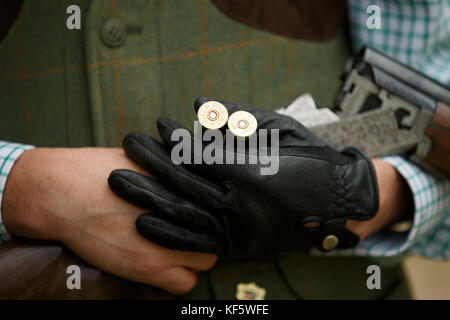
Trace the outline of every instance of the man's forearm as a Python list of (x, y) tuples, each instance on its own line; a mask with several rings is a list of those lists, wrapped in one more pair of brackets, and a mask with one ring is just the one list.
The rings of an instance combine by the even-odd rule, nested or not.
[(107, 179), (112, 170), (120, 168), (148, 173), (126, 157), (122, 149), (106, 148), (82, 148), (74, 149), (52, 148), (38, 148), (24, 153), (11, 170), (5, 187), (3, 214), (6, 227), (12, 234), (39, 239), (59, 240), (79, 256), (98, 268), (121, 277), (135, 281), (154, 285), (175, 293), (184, 293), (192, 289), (196, 282), (196, 277), (193, 271), (207, 270), (213, 266), (217, 256), (197, 253), (170, 250), (157, 245), (145, 239), (138, 234), (135, 227), (135, 220), (142, 210), (119, 198), (108, 188)]
[(118, 148), (38, 148), (24, 152), (16, 162), (9, 175), (5, 186), (3, 202), (3, 217), (5, 226), (11, 233), (22, 236), (41, 239), (63, 240), (61, 238), (71, 232), (70, 227), (65, 224), (76, 211), (81, 219), (83, 213), (93, 211), (104, 214), (112, 213), (118, 210), (129, 211), (133, 207), (115, 196), (109, 189), (107, 185), (107, 179), (109, 172), (117, 168), (131, 168), (142, 171), (140, 167), (128, 160), (123, 151)]

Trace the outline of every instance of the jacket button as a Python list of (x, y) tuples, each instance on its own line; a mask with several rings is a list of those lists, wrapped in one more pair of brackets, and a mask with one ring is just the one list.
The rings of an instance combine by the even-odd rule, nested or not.
[(322, 248), (325, 250), (331, 250), (337, 247), (339, 241), (337, 237), (334, 235), (329, 235), (323, 240), (322, 244)]
[(106, 20), (101, 28), (100, 37), (102, 41), (105, 45), (109, 47), (114, 48), (121, 46), (125, 42), (126, 38), (126, 27), (120, 19), (116, 18), (111, 18)]

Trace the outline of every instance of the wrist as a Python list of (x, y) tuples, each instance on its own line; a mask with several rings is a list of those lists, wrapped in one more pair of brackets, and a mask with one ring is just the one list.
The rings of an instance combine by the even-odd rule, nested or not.
[(359, 235), (361, 240), (396, 222), (411, 218), (413, 213), (413, 202), (411, 192), (405, 180), (392, 165), (379, 159), (372, 160), (376, 172), (379, 194), (379, 210), (373, 219), (365, 221), (348, 220), (347, 227), (354, 232)]
[(33, 177), (32, 164), (36, 162), (36, 158), (40, 151), (39, 149), (26, 150), (16, 161), (9, 174), (4, 188), (2, 203), (2, 217), (5, 227), (10, 233), (21, 236), (26, 236), (31, 237), (36, 236), (36, 230), (42, 230), (42, 224), (46, 224), (35, 214), (36, 208), (29, 203), (29, 188)]

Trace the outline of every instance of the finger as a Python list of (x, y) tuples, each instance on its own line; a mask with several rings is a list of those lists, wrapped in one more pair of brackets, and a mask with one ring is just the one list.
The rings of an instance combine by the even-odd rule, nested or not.
[(217, 255), (204, 253), (183, 251), (173, 250), (167, 250), (168, 259), (172, 260), (176, 264), (186, 267), (197, 272), (210, 270), (216, 263), (218, 258)]
[(197, 147), (202, 153), (204, 147), (202, 139), (196, 139), (195, 135), (190, 131), (186, 129), (181, 125), (175, 121), (171, 119), (167, 118), (159, 118), (157, 121), (157, 126), (159, 134), (162, 140), (164, 145), (168, 151), (172, 153), (173, 148), (178, 145), (181, 141), (173, 140), (172, 138), (175, 131), (182, 130), (187, 130), (186, 135), (183, 139), (183, 143), (186, 143), (186, 145), (190, 145), (190, 152), (187, 163), (182, 163), (187, 166), (196, 162), (194, 160), (194, 153)]
[(189, 160), (193, 164), (193, 155), (195, 143), (199, 143), (202, 150), (203, 148), (202, 141), (195, 141), (194, 135), (191, 131), (187, 129), (177, 122), (169, 118), (159, 118), (157, 121), (157, 126), (158, 132), (167, 151), (172, 153), (172, 149), (180, 142), (172, 138), (175, 131), (186, 130), (186, 137), (183, 139), (189, 139), (188, 143), (191, 145), (191, 154)]
[(187, 293), (193, 289), (197, 283), (198, 279), (194, 272), (183, 267), (173, 267), (164, 271), (163, 271), (161, 275), (157, 281), (153, 281), (152, 285), (153, 284), (166, 290), (173, 294), (181, 295)]
[(219, 235), (223, 235), (223, 230), (220, 219), (221, 218), (208, 213), (200, 207), (182, 198), (154, 179), (133, 171), (127, 170), (114, 170), (109, 177), (108, 182), (112, 190), (120, 197), (140, 207), (149, 209), (155, 212), (165, 219), (179, 225), (189, 227), (200, 232), (207, 232)]
[(184, 195), (189, 199), (196, 203), (206, 207), (214, 207), (220, 199), (223, 191), (220, 186), (188, 170), (181, 165), (174, 164), (167, 151), (161, 143), (150, 137), (142, 134), (130, 134), (125, 138), (123, 148), (129, 157), (154, 174), (161, 180), (163, 184), (170, 186), (170, 188), (180, 194)]
[(139, 233), (148, 239), (162, 246), (172, 249), (177, 250), (210, 253), (224, 253), (228, 247), (227, 242), (215, 235), (206, 234), (198, 232), (184, 226), (179, 226), (171, 222), (166, 220), (159, 215), (151, 213), (153, 214), (141, 214), (136, 221), (136, 227)]
[[(184, 146), (190, 146), (190, 150), (184, 152), (190, 152), (190, 157), (188, 163), (183, 164), (184, 167), (198, 176), (203, 177), (207, 177), (208, 181), (214, 182), (217, 185), (221, 185), (223, 192), (226, 193), (229, 189), (225, 183), (230, 180), (230, 177), (235, 177), (241, 174), (237, 171), (247, 169), (243, 167), (237, 170), (237, 166), (223, 165), (226, 164), (234, 163), (237, 157), (244, 157), (246, 163), (248, 163), (248, 154), (238, 149), (237, 143), (231, 143), (229, 147), (227, 143), (221, 145), (220, 143), (213, 145), (214, 149), (213, 151), (210, 145), (208, 151), (201, 146), (201, 142), (191, 136), (187, 136), (183, 142)], [(171, 140), (171, 136), (173, 131), (178, 129), (180, 125), (176, 122), (167, 118), (160, 118), (157, 122), (157, 126), (161, 137), (168, 150), (176, 150), (173, 148), (177, 147), (178, 143)], [(203, 155), (204, 150), (208, 154), (214, 153), (214, 159), (210, 158), (212, 162), (206, 162), (205, 158), (199, 163), (193, 161), (195, 152), (199, 152)], [(248, 148), (248, 144), (244, 144), (244, 149)], [(216, 159), (221, 159), (221, 161), (216, 161)]]

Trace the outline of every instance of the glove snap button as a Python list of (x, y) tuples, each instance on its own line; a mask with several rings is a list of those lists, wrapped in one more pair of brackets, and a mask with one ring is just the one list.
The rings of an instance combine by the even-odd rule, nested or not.
[(329, 236), (325, 237), (322, 243), (322, 248), (325, 250), (331, 250), (337, 247), (337, 246), (339, 242), (338, 238), (334, 235), (327, 235)]

